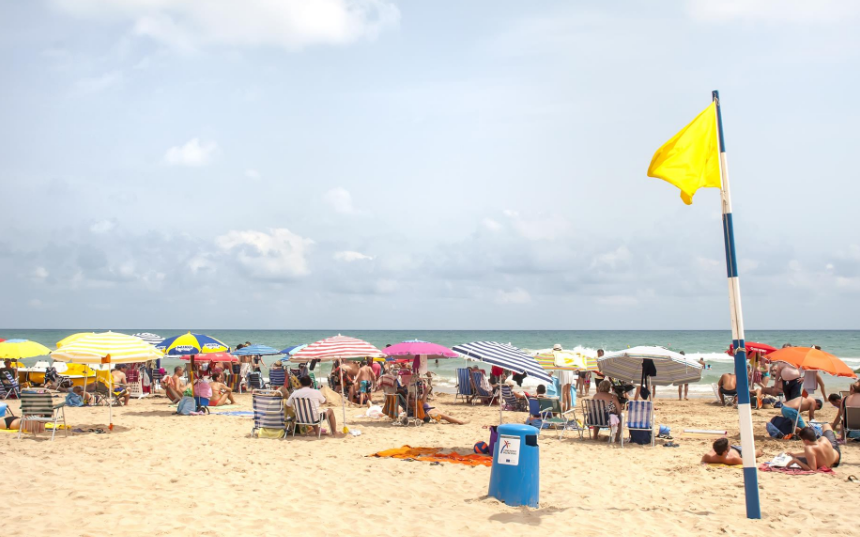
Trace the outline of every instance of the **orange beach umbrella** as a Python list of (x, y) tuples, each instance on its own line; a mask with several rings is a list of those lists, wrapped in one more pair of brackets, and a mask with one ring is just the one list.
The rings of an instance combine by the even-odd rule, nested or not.
[(816, 370), (836, 376), (852, 378), (856, 378), (857, 374), (841, 360), (833, 355), (814, 348), (806, 347), (787, 347), (771, 353), (766, 356), (771, 362), (782, 361), (807, 370)]

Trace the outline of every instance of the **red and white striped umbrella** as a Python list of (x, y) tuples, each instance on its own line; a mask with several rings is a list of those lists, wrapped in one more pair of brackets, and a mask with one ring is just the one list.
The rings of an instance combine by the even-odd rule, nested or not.
[(290, 357), (290, 362), (299, 363), (312, 360), (331, 361), (342, 359), (357, 359), (369, 357), (376, 358), (386, 357), (384, 353), (370, 343), (359, 339), (346, 336), (339, 335), (312, 343)]

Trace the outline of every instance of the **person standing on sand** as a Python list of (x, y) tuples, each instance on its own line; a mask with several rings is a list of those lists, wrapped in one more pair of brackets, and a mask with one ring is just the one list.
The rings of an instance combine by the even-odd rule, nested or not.
[(365, 404), (365, 397), (368, 406), (372, 406), (372, 399), (371, 395), (374, 381), (376, 377), (371, 366), (372, 358), (368, 358), (366, 362), (360, 368), (355, 378), (355, 383), (358, 387), (358, 401), (359, 405)]
[[(682, 400), (682, 389), (683, 391), (683, 400), (688, 400), (689, 384), (687, 383), (688, 384), (679, 385), (678, 389), (679, 391), (679, 401)], [(679, 354), (685, 356), (685, 352), (680, 350)]]
[(790, 401), (801, 396), (802, 392), (802, 374), (799, 368), (787, 363), (779, 361), (772, 367), (772, 372), (775, 381), (782, 381), (784, 393), (786, 400)]

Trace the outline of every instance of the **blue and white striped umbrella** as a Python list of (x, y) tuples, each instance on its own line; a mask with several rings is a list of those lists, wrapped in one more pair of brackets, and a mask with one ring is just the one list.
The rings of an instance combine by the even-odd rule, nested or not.
[(150, 333), (137, 333), (132, 335), (154, 346), (161, 344), (164, 338), (156, 334)]
[(693, 359), (667, 349), (663, 347), (651, 346), (639, 346), (628, 349), (609, 353), (598, 359), (598, 368), (601, 373), (612, 378), (637, 384), (641, 379), (643, 359), (653, 359), (657, 372), (656, 376), (651, 377), (652, 384), (657, 385), (684, 384), (697, 382), (701, 379), (702, 371), (702, 366)]
[(285, 348), (280, 351), (280, 355), (281, 354), (286, 356), (279, 361), (284, 362), (289, 361), (290, 357), (297, 352), (298, 352), (308, 346), (308, 344), (303, 344), (299, 345), (291, 346)]
[(252, 356), (256, 355), (260, 356), (269, 355), (277, 355), (282, 353), (276, 349), (262, 344), (254, 344), (232, 352), (230, 353), (236, 356)]
[(529, 376), (545, 382), (552, 382), (552, 380), (534, 358), (521, 350), (511, 345), (494, 342), (483, 341), (457, 345), (451, 348), (465, 358), (480, 361), (519, 373), (528, 373)]

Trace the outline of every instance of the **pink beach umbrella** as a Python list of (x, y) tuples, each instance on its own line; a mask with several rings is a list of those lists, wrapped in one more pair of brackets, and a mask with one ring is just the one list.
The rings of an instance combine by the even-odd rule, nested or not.
[(429, 342), (418, 340), (408, 340), (383, 349), (383, 353), (389, 357), (416, 356), (425, 356), (429, 359), (446, 358), (453, 358), (459, 356), (456, 352), (444, 346)]

